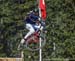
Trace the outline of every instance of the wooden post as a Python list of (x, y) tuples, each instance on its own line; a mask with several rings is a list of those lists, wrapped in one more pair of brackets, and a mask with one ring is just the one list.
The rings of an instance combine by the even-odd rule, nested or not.
[(23, 61), (22, 58), (0, 58), (0, 61)]
[[(39, 61), (42, 61), (42, 47), (41, 49), (40, 47), (39, 54)], [(40, 43), (39, 43), (41, 48), (41, 38), (40, 39)]]
[(22, 61), (24, 61), (24, 53), (25, 52), (21, 51), (21, 55)]

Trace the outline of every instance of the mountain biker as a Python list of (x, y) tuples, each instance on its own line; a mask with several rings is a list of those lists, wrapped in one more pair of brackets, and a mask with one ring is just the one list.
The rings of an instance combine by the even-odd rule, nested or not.
[(29, 13), (25, 20), (26, 24), (26, 29), (30, 30), (29, 31), (24, 37), (21, 41), (19, 47), (24, 44), (24, 43), (28, 37), (40, 28), (41, 30), (43, 27), (42, 28), (39, 20), (39, 11), (37, 10), (33, 10), (33, 11)]

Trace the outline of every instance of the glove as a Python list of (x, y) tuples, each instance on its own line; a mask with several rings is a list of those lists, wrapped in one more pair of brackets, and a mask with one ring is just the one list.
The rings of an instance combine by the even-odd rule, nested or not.
[(40, 29), (41, 32), (43, 30), (43, 26), (41, 26)]

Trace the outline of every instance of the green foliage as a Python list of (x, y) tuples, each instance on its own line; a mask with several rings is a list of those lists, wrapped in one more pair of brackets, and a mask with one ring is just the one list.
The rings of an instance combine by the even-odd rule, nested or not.
[(62, 57), (66, 58), (70, 58), (68, 57), (73, 58), (74, 58), (74, 55), (75, 57), (73, 50), (75, 49), (74, 46), (75, 41), (74, 43), (75, 38), (74, 40), (75, 34), (74, 36), (75, 30), (74, 31), (75, 27), (74, 29), (75, 25), (75, 20), (74, 22), (75, 18), (74, 19), (75, 15), (75, 13), (74, 9), (75, 11), (74, 5), (75, 7), (75, 4), (73, 0), (67, 1), (69, 0), (61, 0), (63, 1), (59, 0), (54, 0), (52, 1), (50, 0), (49, 4), (47, 4), (49, 9), (47, 9), (47, 12), (49, 12), (47, 17), (47, 21), (49, 25), (50, 24), (48, 28), (48, 32), (49, 30), (48, 34), (49, 34), (48, 40), (51, 39), (49, 40), (56, 43), (56, 47), (55, 56), (53, 57), (60, 57), (64, 58)]
[[(75, 58), (75, 1), (73, 0), (46, 0), (47, 10), (47, 20), (46, 18), (47, 30), (48, 32), (46, 36), (47, 40), (46, 42), (47, 42), (44, 48), (43, 49), (43, 57), (44, 59), (57, 58)], [(37, 8), (37, 1), (33, 0), (0, 0), (0, 57), (15, 57), (15, 55), (17, 52), (17, 47), (21, 39), (26, 32), (25, 28), (25, 24), (24, 21), (23, 21), (26, 15), (26, 13), (35, 8)], [(32, 61), (36, 59), (37, 61), (38, 59), (38, 52), (31, 52), (25, 49), (24, 53), (25, 57), (25, 60), (29, 60), (28, 59)], [(55, 43), (56, 48), (55, 52), (53, 49), (54, 45), (52, 44)], [(31, 56), (30, 57), (30, 58), (27, 57)]]

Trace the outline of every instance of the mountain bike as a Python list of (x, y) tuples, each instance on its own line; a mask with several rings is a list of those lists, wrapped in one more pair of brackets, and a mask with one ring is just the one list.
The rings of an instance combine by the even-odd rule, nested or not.
[[(33, 33), (33, 34), (29, 36), (25, 42), (25, 45), (28, 50), (32, 51), (36, 51), (45, 46), (46, 40), (45, 36), (46, 38), (46, 36), (43, 30), (41, 32), (40, 30)], [(40, 45), (40, 40), (41, 42), (41, 48)]]

